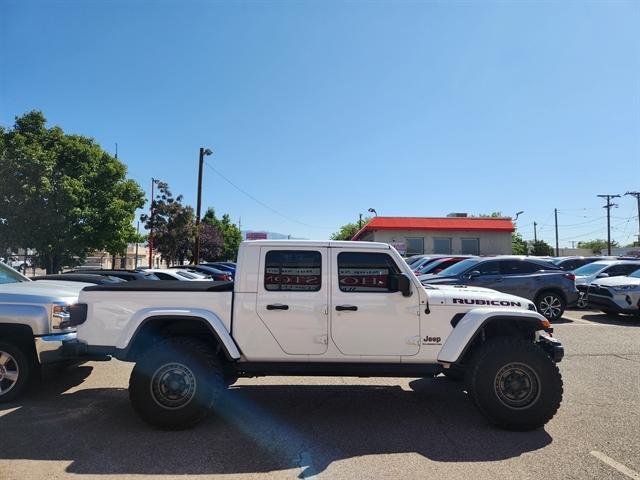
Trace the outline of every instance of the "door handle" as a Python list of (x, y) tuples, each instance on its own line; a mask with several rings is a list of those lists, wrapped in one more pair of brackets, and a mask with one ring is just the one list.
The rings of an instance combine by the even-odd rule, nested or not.
[(357, 306), (349, 305), (339, 305), (335, 307), (336, 312), (337, 311), (357, 311), (358, 309), (358, 307)]
[(288, 310), (289, 308), (289, 306), (288, 305), (280, 304), (268, 304), (266, 307), (267, 310)]

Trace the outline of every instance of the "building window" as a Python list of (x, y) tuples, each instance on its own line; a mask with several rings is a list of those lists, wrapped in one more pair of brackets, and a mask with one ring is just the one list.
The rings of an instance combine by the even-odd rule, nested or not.
[(406, 254), (407, 256), (424, 254), (424, 238), (406, 238)]
[(266, 291), (302, 291), (307, 292), (321, 290), (321, 253), (317, 251), (299, 251), (273, 250), (266, 253), (265, 261), (264, 286)]
[(479, 238), (461, 238), (461, 254), (479, 255)]
[(342, 292), (380, 292), (385, 293), (395, 291), (391, 286), (389, 281), (392, 274), (400, 273), (399, 269), (392, 258), (388, 254), (378, 253), (344, 252), (338, 255), (338, 275), (339, 287)]
[(434, 240), (434, 254), (451, 254), (451, 238), (435, 237)]

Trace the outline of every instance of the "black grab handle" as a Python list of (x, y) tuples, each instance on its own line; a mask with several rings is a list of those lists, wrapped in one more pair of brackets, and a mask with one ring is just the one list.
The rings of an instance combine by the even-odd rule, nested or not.
[(338, 311), (357, 311), (358, 309), (358, 307), (357, 306), (347, 305), (339, 305), (334, 308)]
[(278, 304), (270, 304), (266, 306), (267, 311), (268, 310), (288, 310), (289, 308), (289, 306), (288, 305)]

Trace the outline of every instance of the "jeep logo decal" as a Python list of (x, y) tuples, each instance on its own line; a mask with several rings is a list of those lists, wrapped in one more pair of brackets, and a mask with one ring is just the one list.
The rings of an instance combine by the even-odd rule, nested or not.
[(521, 302), (514, 301), (498, 300), (469, 299), (453, 298), (453, 303), (456, 304), (484, 305), (496, 306), (513, 307), (521, 307)]
[(425, 345), (440, 345), (441, 343), (441, 337), (435, 337), (425, 336), (422, 340), (422, 344)]

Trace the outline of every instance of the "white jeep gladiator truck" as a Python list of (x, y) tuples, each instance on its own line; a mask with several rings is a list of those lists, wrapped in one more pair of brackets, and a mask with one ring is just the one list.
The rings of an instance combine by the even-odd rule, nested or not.
[(525, 430), (540, 427), (552, 418), (559, 407), (564, 389), (557, 365), (564, 353), (562, 345), (552, 335), (551, 325), (528, 300), (486, 289), (461, 286), (423, 287), (396, 250), (387, 244), (369, 242), (305, 241), (253, 241), (241, 243), (235, 282), (136, 282), (88, 287), (81, 292), (78, 306), (71, 310), (71, 325), (78, 327), (78, 340), (73, 355), (107, 355), (135, 363), (129, 382), (130, 401), (139, 415), (148, 422), (161, 428), (182, 429), (193, 425), (214, 409), (221, 392), (239, 377), (286, 375), (426, 377), (443, 373), (455, 379), (465, 378), (468, 390), (483, 414), (493, 423), (504, 428)]

